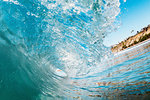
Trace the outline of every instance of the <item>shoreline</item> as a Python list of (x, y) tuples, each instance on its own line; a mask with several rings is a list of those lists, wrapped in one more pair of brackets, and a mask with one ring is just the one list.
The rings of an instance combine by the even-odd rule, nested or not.
[(129, 50), (134, 49), (143, 45), (150, 43), (150, 39), (147, 39), (147, 40), (140, 42), (139, 43), (125, 49), (118, 52), (111, 52), (115, 55), (117, 55), (123, 53), (127, 51), (131, 51)]
[(120, 42), (120, 43), (117, 44), (112, 46), (111, 49), (112, 52), (115, 53), (120, 52), (129, 48), (131, 48), (135, 46), (139, 45), (145, 42), (150, 40), (150, 25), (148, 25), (148, 26), (143, 28), (139, 33), (138, 31), (136, 32), (138, 33), (133, 36), (131, 36), (125, 40)]

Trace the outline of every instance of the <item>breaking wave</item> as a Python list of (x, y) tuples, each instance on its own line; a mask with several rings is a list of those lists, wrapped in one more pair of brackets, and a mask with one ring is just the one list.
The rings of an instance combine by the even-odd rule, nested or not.
[[(60, 99), (64, 99), (73, 97), (72, 88), (72, 79), (76, 80), (88, 77), (92, 74), (97, 72), (96, 68), (99, 68), (102, 61), (109, 56), (111, 56), (111, 53), (108, 47), (103, 46), (103, 39), (107, 34), (113, 30), (118, 27), (118, 22), (116, 18), (120, 12), (120, 0), (1, 0), (0, 3), (0, 97), (6, 100), (32, 100)], [(89, 90), (82, 83), (82, 81), (78, 81), (81, 83), (80, 86), (84, 90)], [(78, 85), (74, 82), (73, 84)]]

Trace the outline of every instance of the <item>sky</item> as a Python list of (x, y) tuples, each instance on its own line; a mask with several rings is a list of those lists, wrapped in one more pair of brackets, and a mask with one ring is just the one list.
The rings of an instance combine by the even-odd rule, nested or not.
[[(143, 28), (150, 24), (150, 0), (120, 0), (121, 3), (120, 8), (121, 10), (119, 15), (118, 16), (118, 17), (121, 22), (119, 26), (120, 26), (117, 30), (112, 32), (108, 34), (106, 38), (104, 40), (104, 45), (108, 47), (118, 43), (126, 39), (130, 36), (134, 35)], [(135, 31), (132, 31), (133, 30)]]

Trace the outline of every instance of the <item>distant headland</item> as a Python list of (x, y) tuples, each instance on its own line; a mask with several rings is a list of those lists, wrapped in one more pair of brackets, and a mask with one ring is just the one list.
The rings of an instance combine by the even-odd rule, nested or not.
[(111, 51), (114, 53), (121, 51), (127, 48), (135, 45), (139, 43), (148, 39), (150, 39), (150, 25), (148, 25), (148, 26), (143, 28), (140, 32), (138, 31), (137, 30), (137, 34), (133, 36), (131, 36), (125, 40), (121, 42), (120, 43), (115, 45), (111, 47)]

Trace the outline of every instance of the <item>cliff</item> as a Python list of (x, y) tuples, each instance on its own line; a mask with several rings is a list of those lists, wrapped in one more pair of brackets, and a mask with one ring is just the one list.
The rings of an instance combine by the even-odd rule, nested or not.
[(121, 51), (129, 47), (134, 46), (134, 45), (139, 43), (148, 39), (150, 39), (150, 25), (148, 25), (148, 26), (144, 28), (139, 32), (137, 32), (137, 34), (128, 38), (120, 43), (115, 45), (111, 47), (112, 52), (115, 52), (113, 53)]

